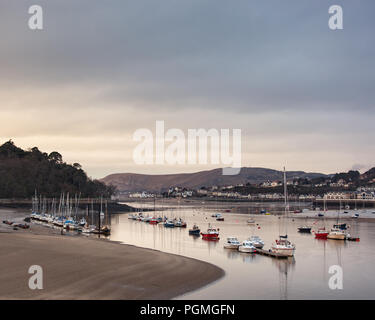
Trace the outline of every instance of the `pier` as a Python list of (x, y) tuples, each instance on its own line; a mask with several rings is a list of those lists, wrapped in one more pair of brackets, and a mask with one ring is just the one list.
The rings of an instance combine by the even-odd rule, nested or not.
[(270, 251), (257, 248), (256, 247), (256, 252), (262, 255), (268, 256), (279, 259), (286, 259), (289, 257), (285, 255), (279, 253), (271, 252)]

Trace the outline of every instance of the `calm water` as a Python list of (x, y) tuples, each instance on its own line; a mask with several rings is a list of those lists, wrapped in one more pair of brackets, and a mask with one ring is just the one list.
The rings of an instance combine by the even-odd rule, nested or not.
[[(375, 299), (375, 245), (375, 223), (349, 220), (341, 220), (350, 223), (352, 233), (360, 234), (361, 242), (349, 242), (330, 240), (316, 240), (312, 234), (299, 234), (296, 227), (305, 223), (304, 219), (289, 219), (284, 226), (279, 216), (252, 215), (259, 227), (252, 227), (246, 224), (249, 214), (222, 213), (226, 221), (218, 223), (212, 216), (213, 208), (183, 207), (178, 210), (164, 210), (163, 214), (169, 216), (179, 216), (188, 222), (188, 228), (165, 228), (161, 225), (154, 226), (141, 222), (130, 220), (126, 214), (112, 216), (112, 232), (111, 239), (125, 243), (195, 258), (215, 264), (226, 271), (225, 277), (206, 287), (179, 297), (181, 299)], [(241, 242), (253, 234), (259, 235), (265, 242), (265, 249), (269, 248), (278, 235), (280, 227), (283, 231), (286, 226), (290, 240), (296, 244), (295, 257), (288, 260), (279, 260), (264, 256), (241, 253), (223, 248), (223, 244), (227, 236), (236, 236)], [(195, 222), (205, 231), (209, 222), (220, 229), (220, 242), (209, 242), (188, 235), (188, 230)], [(343, 290), (329, 290), (328, 283), (330, 276), (328, 270), (331, 265), (340, 265), (343, 269)], [(332, 225), (333, 221), (326, 221), (327, 227)]]

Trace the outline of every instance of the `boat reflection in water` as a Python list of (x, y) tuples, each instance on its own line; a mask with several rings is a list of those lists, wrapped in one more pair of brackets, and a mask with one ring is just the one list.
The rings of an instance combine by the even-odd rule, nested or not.
[(239, 252), (239, 255), (242, 259), (243, 263), (253, 263), (256, 258), (256, 254), (252, 254), (244, 253)]
[[(355, 233), (362, 237), (361, 242), (353, 242), (315, 239), (315, 234), (302, 234), (297, 232), (302, 220), (282, 219), (287, 226), (281, 225), (281, 219), (274, 215), (268, 216), (259, 214), (256, 218), (257, 227), (247, 225), (250, 210), (244, 210), (243, 215), (233, 211), (225, 215), (225, 221), (219, 224), (211, 216), (213, 210), (202, 208), (200, 201), (195, 210), (189, 207), (180, 210), (180, 214), (188, 224), (187, 229), (158, 227), (129, 219), (127, 215), (112, 215), (112, 230), (110, 238), (121, 242), (194, 258), (216, 265), (225, 270), (225, 277), (201, 289), (184, 295), (184, 299), (334, 299), (374, 299), (375, 278), (373, 276), (373, 266), (375, 262), (375, 256), (371, 254), (375, 240), (375, 223), (345, 219), (342, 223), (357, 224)], [(275, 238), (275, 234), (286, 234), (279, 231), (286, 228), (290, 231), (288, 235), (298, 249), (294, 258), (276, 259), (258, 254), (244, 253), (223, 248), (225, 240), (234, 235), (241, 243), (256, 233), (264, 242), (265, 248), (270, 248)], [(328, 281), (331, 276), (328, 271), (331, 265), (339, 265), (352, 272), (345, 272), (345, 291), (329, 290)], [(204, 241), (202, 237), (196, 238), (188, 234), (190, 229), (196, 223), (204, 233), (210, 223), (215, 223), (215, 227), (220, 227), (220, 241)], [(156, 216), (173, 216), (172, 210), (164, 209), (163, 213), (155, 212)], [(325, 224), (322, 218), (315, 226), (314, 232)], [(285, 212), (283, 204), (278, 204), (279, 213)], [(258, 204), (251, 212), (252, 213), (265, 205)], [(337, 221), (329, 221), (329, 228)], [(277, 209), (266, 208), (273, 212)], [(356, 284), (350, 286), (350, 282)]]
[(279, 272), (279, 281), (280, 299), (283, 300), (288, 300), (288, 277), (292, 274), (295, 267), (295, 259), (294, 257), (290, 257), (286, 259), (273, 259), (273, 264), (278, 268)]
[(235, 250), (224, 250), (226, 251), (226, 255), (228, 259), (232, 260), (240, 258), (241, 255), (239, 251)]

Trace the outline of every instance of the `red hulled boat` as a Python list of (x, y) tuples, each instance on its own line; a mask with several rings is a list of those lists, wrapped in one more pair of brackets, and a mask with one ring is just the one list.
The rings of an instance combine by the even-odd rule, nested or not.
[(155, 225), (159, 223), (159, 222), (158, 218), (154, 217), (151, 219), (150, 218), (149, 224)]
[(315, 238), (318, 239), (327, 239), (328, 233), (329, 235), (329, 230), (328, 232), (325, 228), (321, 228), (316, 231), (315, 232)]
[(201, 232), (202, 238), (203, 240), (218, 241), (219, 239), (219, 229), (213, 228), (209, 226), (206, 232)]

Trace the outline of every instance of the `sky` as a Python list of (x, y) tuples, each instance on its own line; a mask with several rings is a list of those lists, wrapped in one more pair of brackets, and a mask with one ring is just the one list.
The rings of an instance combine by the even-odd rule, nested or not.
[[(132, 138), (134, 132), (142, 127), (155, 131), (155, 121), (164, 120), (166, 128), (177, 128), (185, 131), (197, 128), (242, 129), (242, 165), (281, 169), (285, 164), (287, 169), (331, 173), (357, 169), (362, 171), (374, 166), (375, 144), (374, 118), (375, 114), (375, 46), (374, 39), (375, 19), (374, 0), (286, 0), (238, 0), (234, 1), (220, 0), (110, 0), (106, 1), (82, 0), (29, 1), (0, 0), (0, 143), (12, 139), (19, 147), (28, 148), (38, 146), (43, 152), (59, 151), (69, 163), (79, 162), (91, 177), (100, 178), (116, 172), (155, 173), (191, 172), (215, 168), (219, 165), (137, 165), (131, 156), (137, 144)], [(344, 29), (332, 31), (328, 26), (328, 9), (333, 4), (342, 5)], [(36, 4), (43, 8), (43, 31), (30, 30), (28, 26), (28, 8)]]

